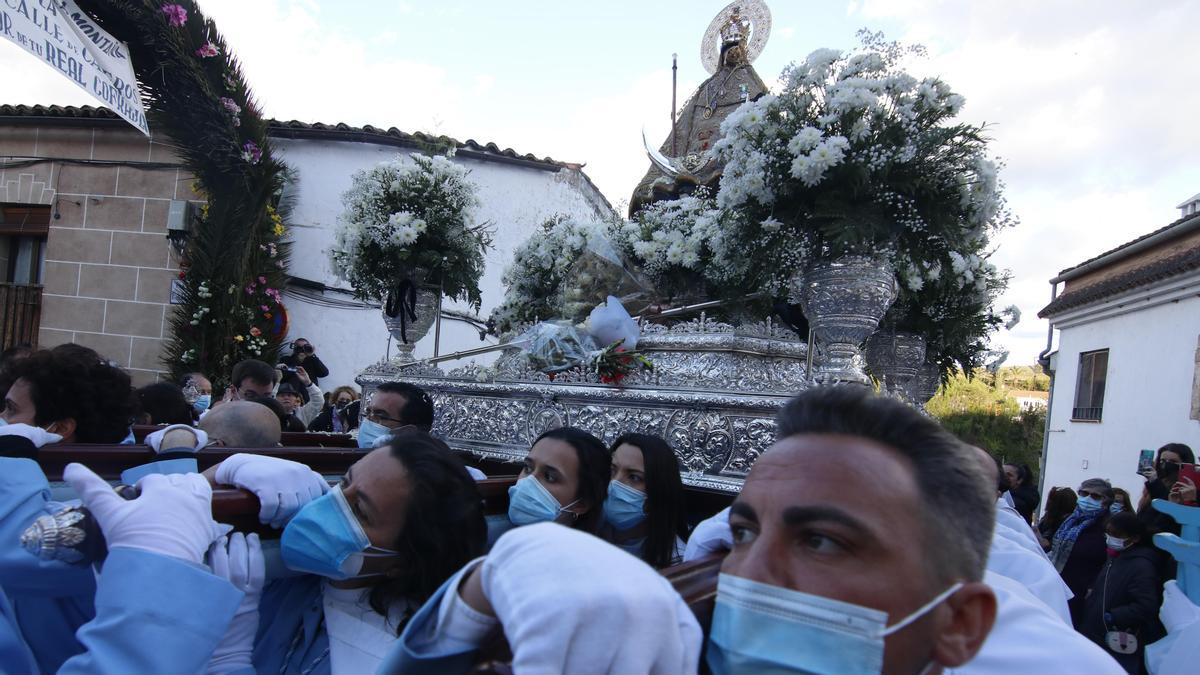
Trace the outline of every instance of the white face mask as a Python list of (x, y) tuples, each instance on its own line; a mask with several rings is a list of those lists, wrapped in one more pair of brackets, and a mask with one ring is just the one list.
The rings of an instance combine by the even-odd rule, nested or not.
[(1117, 538), (1111, 535), (1106, 535), (1106, 544), (1108, 548), (1117, 551), (1123, 551), (1129, 546), (1128, 539)]

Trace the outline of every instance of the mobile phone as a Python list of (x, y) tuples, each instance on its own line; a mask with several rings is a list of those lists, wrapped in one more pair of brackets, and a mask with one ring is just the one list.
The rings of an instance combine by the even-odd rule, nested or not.
[(1200, 488), (1200, 472), (1195, 464), (1181, 464), (1178, 476), (1180, 479), (1187, 478), (1191, 480), (1193, 485)]
[(1137, 473), (1143, 475), (1154, 468), (1154, 461), (1155, 451), (1147, 449), (1141, 449), (1137, 469)]

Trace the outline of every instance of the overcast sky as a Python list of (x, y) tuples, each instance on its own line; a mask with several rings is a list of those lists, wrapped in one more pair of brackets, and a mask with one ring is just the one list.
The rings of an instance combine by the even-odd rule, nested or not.
[[(1061, 270), (1176, 219), (1176, 204), (1200, 191), (1197, 138), (1200, 3), (1187, 0), (1006, 0), (1002, 2), (964, 2), (960, 0), (865, 0), (814, 2), (769, 2), (775, 20), (771, 38), (755, 66), (765, 81), (773, 83), (783, 66), (819, 47), (852, 48), (858, 28), (884, 31), (888, 37), (926, 45), (931, 55), (913, 69), (940, 76), (968, 100), (960, 119), (989, 125), (994, 151), (1006, 164), (1007, 198), (1021, 224), (1001, 236), (994, 260), (1015, 275), (1003, 304), (1017, 303), (1025, 317), (1019, 326), (995, 341), (1012, 352), (1009, 363), (1032, 363), (1044, 345), (1047, 325), (1035, 315), (1049, 300), (1049, 279)], [(641, 146), (642, 128), (656, 145), (669, 131), (671, 53), (679, 53), (680, 103), (704, 78), (698, 50), (705, 28), (726, 0), (567, 2), (387, 2), (380, 0), (200, 0), (240, 58), (264, 112), (278, 119), (372, 125), (447, 134), (580, 163), (612, 203), (622, 209), (648, 164)], [(13, 44), (0, 40), (3, 103), (80, 105), (97, 103)]]

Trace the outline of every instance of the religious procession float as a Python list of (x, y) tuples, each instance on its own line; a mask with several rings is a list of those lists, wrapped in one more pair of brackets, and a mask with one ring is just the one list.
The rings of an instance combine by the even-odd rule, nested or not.
[[(400, 352), (359, 374), (365, 394), (384, 381), (403, 379), (431, 392), (437, 412), (434, 434), (478, 457), (519, 463), (541, 431), (570, 424), (610, 442), (627, 430), (661, 435), (676, 449), (687, 485), (725, 491), (737, 490), (757, 456), (774, 442), (774, 415), (791, 396), (809, 387), (847, 382), (873, 386), (920, 407), (951, 371), (972, 371), (988, 358), (987, 337), (1001, 325), (1016, 323), (1015, 310), (992, 309), (1008, 277), (987, 261), (995, 233), (1011, 223), (982, 127), (955, 120), (965, 100), (940, 79), (913, 77), (903, 67), (923, 53), (863, 31), (855, 51), (818, 50), (783, 71), (777, 91), (770, 91), (752, 65), (770, 33), (770, 12), (762, 2), (735, 2), (715, 17), (702, 40), (702, 61), (710, 75), (675, 114), (670, 136), (656, 149), (646, 146), (651, 165), (630, 199), (629, 216), (599, 223), (557, 218), (543, 224), (518, 249), (504, 276), (508, 295), (487, 322), (499, 345), (414, 361), (411, 346), (435, 326), (442, 296), (479, 304), (479, 282), (491, 234), (471, 219), (476, 197), (464, 170), (444, 157), (415, 157), (415, 164), (385, 163), (356, 175), (331, 255), (335, 269), (363, 299), (379, 300)], [(459, 360), (496, 351), (503, 355), (489, 365)]]

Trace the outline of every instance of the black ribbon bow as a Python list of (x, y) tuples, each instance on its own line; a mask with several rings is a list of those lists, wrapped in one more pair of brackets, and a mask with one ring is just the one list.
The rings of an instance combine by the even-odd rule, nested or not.
[(410, 278), (404, 278), (399, 281), (395, 289), (388, 293), (384, 306), (384, 311), (387, 316), (394, 319), (399, 315), (401, 324), (401, 340), (408, 345), (407, 330), (408, 323), (416, 320), (417, 286)]

